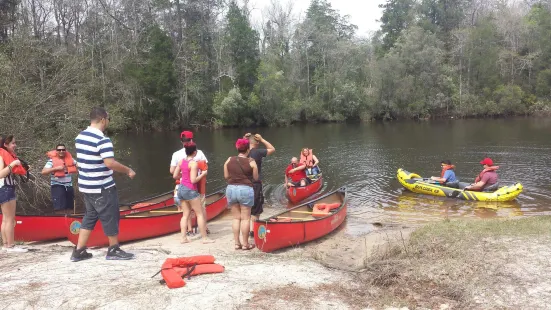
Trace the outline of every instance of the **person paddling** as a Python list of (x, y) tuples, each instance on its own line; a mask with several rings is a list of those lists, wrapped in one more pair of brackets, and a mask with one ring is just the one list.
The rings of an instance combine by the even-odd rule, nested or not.
[(187, 156), (180, 160), (173, 173), (173, 178), (176, 179), (180, 178), (180, 185), (178, 191), (178, 198), (180, 202), (180, 207), (183, 211), (183, 215), (180, 223), (182, 236), (182, 243), (186, 243), (189, 242), (186, 229), (188, 225), (188, 219), (190, 216), (192, 210), (195, 212), (200, 232), (203, 239), (203, 243), (210, 243), (215, 242), (207, 237), (206, 226), (206, 218), (202, 210), (201, 200), (200, 195), (197, 189), (197, 183), (207, 175), (207, 169), (198, 173), (198, 164), (194, 159), (197, 154), (197, 147), (195, 143), (191, 142), (188, 142), (183, 145)]
[(475, 178), (475, 182), (469, 186), (465, 187), (465, 190), (478, 191), (489, 191), (497, 189), (498, 183), (498, 175), (496, 171), (499, 169), (499, 166), (494, 166), (493, 160), (490, 158), (484, 158), (480, 163), (483, 167), (483, 169), (479, 175)]
[(304, 186), (311, 183), (311, 180), (307, 176), (305, 171), (306, 165), (302, 163), (299, 164), (297, 157), (292, 157), (291, 162), (286, 169), (285, 174), (285, 183), (287, 187)]
[(443, 160), (442, 162), (441, 160), (441, 165), (442, 169), (440, 177), (434, 177), (436, 176), (431, 177), (431, 180), (436, 181), (443, 185), (445, 185), (449, 187), (457, 187), (459, 182), (455, 174), (455, 166), (452, 164), (450, 160)]
[(41, 173), (43, 175), (50, 175), (51, 193), (51, 197), (55, 213), (68, 214), (74, 210), (74, 192), (72, 175), (77, 173), (77, 164), (70, 153), (67, 150), (65, 144), (61, 143), (56, 146), (56, 149), (47, 153), (47, 155), (50, 159), (46, 163)]
[(2, 250), (11, 253), (23, 253), (28, 252), (28, 249), (21, 247), (15, 245), (14, 238), (15, 219), (16, 209), (16, 191), (15, 187), (17, 183), (15, 177), (16, 174), (25, 175), (27, 171), (15, 154), (16, 143), (14, 135), (0, 136), (0, 205), (2, 213), (1, 234), (3, 245)]

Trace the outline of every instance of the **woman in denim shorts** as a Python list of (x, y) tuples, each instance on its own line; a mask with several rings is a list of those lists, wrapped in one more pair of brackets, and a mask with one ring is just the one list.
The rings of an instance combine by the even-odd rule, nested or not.
[[(1, 234), (3, 245), (2, 250), (11, 253), (23, 253), (28, 251), (27, 249), (15, 246), (14, 239), (15, 218), (16, 210), (16, 197), (15, 188), (16, 182), (12, 171), (16, 166), (20, 166), (21, 162), (16, 159), (8, 164), (6, 162), (8, 158), (2, 158), (0, 155), (0, 204), (2, 213)], [(15, 139), (13, 135), (9, 135), (7, 136), (0, 136), (0, 147), (5, 151), (13, 155), (12, 157), (16, 158), (14, 151), (16, 147)]]
[[(232, 228), (234, 236), (235, 246), (235, 250), (249, 250), (254, 248), (254, 245), (249, 244), (248, 240), (250, 228), (250, 224), (251, 208), (254, 203), (254, 194), (253, 185), (254, 181), (258, 180), (258, 169), (256, 163), (253, 158), (248, 158), (249, 150), (249, 141), (246, 139), (237, 139), (236, 146), (239, 155), (228, 158), (224, 165), (224, 176), (228, 183), (226, 190), (226, 197), (233, 217)], [(244, 242), (240, 242), (240, 233), (243, 241)]]
[(207, 171), (202, 171), (200, 175), (198, 175), (198, 166), (194, 158), (197, 153), (197, 148), (195, 143), (191, 142), (186, 142), (184, 146), (186, 154), (186, 158), (180, 160), (173, 173), (174, 179), (178, 179), (181, 171), (180, 187), (178, 187), (177, 197), (180, 202), (180, 206), (183, 212), (183, 215), (180, 223), (182, 238), (182, 243), (187, 243), (189, 240), (186, 235), (187, 231), (188, 219), (190, 216), (192, 210), (195, 212), (200, 232), (204, 243), (210, 243), (215, 242), (207, 237), (206, 226), (206, 219), (202, 210), (202, 206), (199, 193), (197, 189), (197, 183), (207, 175)]

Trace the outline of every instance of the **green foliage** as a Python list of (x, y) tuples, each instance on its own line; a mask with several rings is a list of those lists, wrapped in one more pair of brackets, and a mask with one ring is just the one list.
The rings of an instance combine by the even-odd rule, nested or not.
[(215, 103), (213, 107), (213, 112), (219, 123), (225, 126), (249, 126), (252, 122), (248, 116), (250, 113), (250, 109), (246, 102), (243, 98), (238, 88), (234, 88), (225, 96), (218, 94), (215, 98)]
[(236, 1), (230, 2), (228, 12), (226, 17), (228, 22), (226, 32), (231, 57), (236, 73), (235, 84), (247, 94), (252, 90), (256, 81), (257, 69), (260, 61), (258, 44), (259, 40), (258, 33), (250, 26), (250, 22), (242, 9), (238, 7)]
[(412, 10), (415, 4), (414, 0), (386, 0), (387, 2), (378, 6), (383, 9), (383, 14), (380, 20), (381, 24), (381, 31), (384, 35), (382, 43), (382, 46), (385, 51), (389, 51), (394, 45), (396, 41), (397, 41), (403, 30), (407, 29), (411, 23), (413, 18)]
[(169, 37), (160, 29), (158, 25), (154, 25), (149, 28), (141, 43), (138, 61), (134, 61), (128, 64), (126, 72), (128, 76), (134, 80), (143, 92), (143, 98), (141, 98), (141, 106), (136, 113), (136, 117), (141, 118), (143, 122), (148, 119), (160, 120), (162, 122), (167, 123), (174, 114), (174, 109), (176, 86), (177, 82), (173, 65), (174, 58), (172, 50), (172, 43)]

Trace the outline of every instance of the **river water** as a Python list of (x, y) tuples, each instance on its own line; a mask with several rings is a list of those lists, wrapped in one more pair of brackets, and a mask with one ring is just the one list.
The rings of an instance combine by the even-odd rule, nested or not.
[[(247, 131), (258, 132), (275, 146), (277, 153), (266, 158), (263, 165), (264, 185), (267, 208), (284, 209), (287, 205), (283, 183), (283, 173), (292, 156), (298, 156), (302, 147), (312, 148), (319, 159), (324, 178), (323, 193), (347, 185), (350, 194), (349, 215), (346, 228), (349, 233), (360, 234), (371, 231), (374, 224), (409, 226), (445, 218), (471, 217), (503, 217), (551, 214), (551, 182), (549, 178), (551, 153), (551, 119), (535, 118), (516, 118), (495, 120), (454, 120), (353, 124), (327, 124), (296, 126), (280, 128), (205, 130), (196, 131), (194, 139), (209, 161), (208, 192), (224, 186), (223, 165), (228, 156), (235, 155), (234, 141)], [(468, 202), (459, 200), (419, 195), (404, 190), (395, 178), (397, 169), (401, 167), (424, 176), (440, 175), (440, 160), (449, 159), (457, 166), (456, 174), (463, 181), (471, 181), (481, 168), (479, 161), (488, 155), (500, 168), (500, 184), (523, 183), (524, 191), (515, 202), (503, 203)], [(128, 201), (170, 190), (174, 184), (168, 169), (172, 153), (180, 148), (179, 132), (168, 133), (122, 134), (113, 137), (119, 160), (135, 169), (137, 176), (133, 181), (123, 176), (116, 177), (121, 201)]]

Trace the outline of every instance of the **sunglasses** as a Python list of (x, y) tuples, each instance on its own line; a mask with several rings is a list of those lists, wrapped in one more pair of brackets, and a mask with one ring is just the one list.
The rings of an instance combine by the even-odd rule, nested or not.
[(67, 150), (65, 149), (57, 149), (58, 152), (64, 152)]

